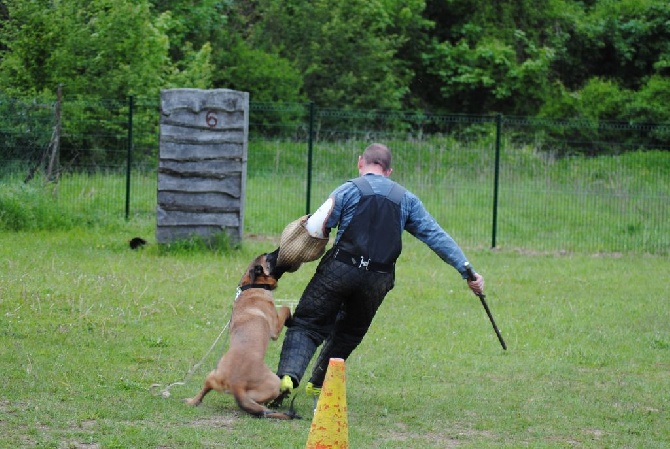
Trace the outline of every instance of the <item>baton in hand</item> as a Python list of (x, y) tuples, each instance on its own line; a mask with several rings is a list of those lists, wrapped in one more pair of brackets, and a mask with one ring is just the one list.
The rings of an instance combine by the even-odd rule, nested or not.
[[(476, 293), (480, 300), (482, 305), (484, 308), (492, 325), (500, 343), (503, 349), (507, 350), (506, 344), (496, 324), (488, 306), (485, 299), (485, 295), (482, 293)], [(475, 273), (470, 264), (466, 262), (466, 265), (465, 265), (468, 278), (469, 281), (475, 281), (476, 279)]]

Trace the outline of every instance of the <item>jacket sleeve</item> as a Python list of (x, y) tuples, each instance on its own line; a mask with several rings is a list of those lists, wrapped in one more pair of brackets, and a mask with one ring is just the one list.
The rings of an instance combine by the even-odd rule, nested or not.
[(405, 229), (411, 234), (424, 243), (430, 248), (444, 261), (456, 269), (465, 280), (467, 278), (466, 267), (467, 258), (462, 250), (452, 237), (445, 231), (426, 209), (421, 201), (414, 195), (408, 192), (406, 205), (408, 214)]

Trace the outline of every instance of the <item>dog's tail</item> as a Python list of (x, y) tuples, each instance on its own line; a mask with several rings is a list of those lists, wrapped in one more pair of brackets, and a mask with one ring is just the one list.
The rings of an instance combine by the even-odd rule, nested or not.
[(255, 401), (243, 390), (238, 390), (232, 392), (238, 405), (241, 409), (254, 416), (261, 418), (269, 418), (287, 420), (296, 419), (300, 418), (295, 412), (292, 400), (291, 405), (287, 412), (280, 412), (272, 410)]

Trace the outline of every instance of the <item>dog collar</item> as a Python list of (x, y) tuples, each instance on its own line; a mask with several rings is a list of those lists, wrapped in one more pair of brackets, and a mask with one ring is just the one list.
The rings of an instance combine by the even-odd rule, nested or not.
[(272, 286), (265, 284), (248, 284), (243, 286), (237, 287), (240, 292), (253, 288), (261, 288), (267, 290), (272, 290), (273, 288)]
[(236, 290), (235, 301), (236, 301), (242, 292), (249, 289), (254, 288), (261, 288), (269, 291), (273, 289), (271, 286), (264, 284), (249, 284), (242, 286), (238, 286)]

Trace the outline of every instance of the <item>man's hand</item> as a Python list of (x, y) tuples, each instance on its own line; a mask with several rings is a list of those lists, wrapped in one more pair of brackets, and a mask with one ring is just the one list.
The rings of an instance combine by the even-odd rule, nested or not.
[(480, 295), (478, 294), (483, 294), (484, 286), (484, 279), (479, 273), (475, 273), (475, 280), (468, 280), (467, 282), (468, 286), (475, 294)]

